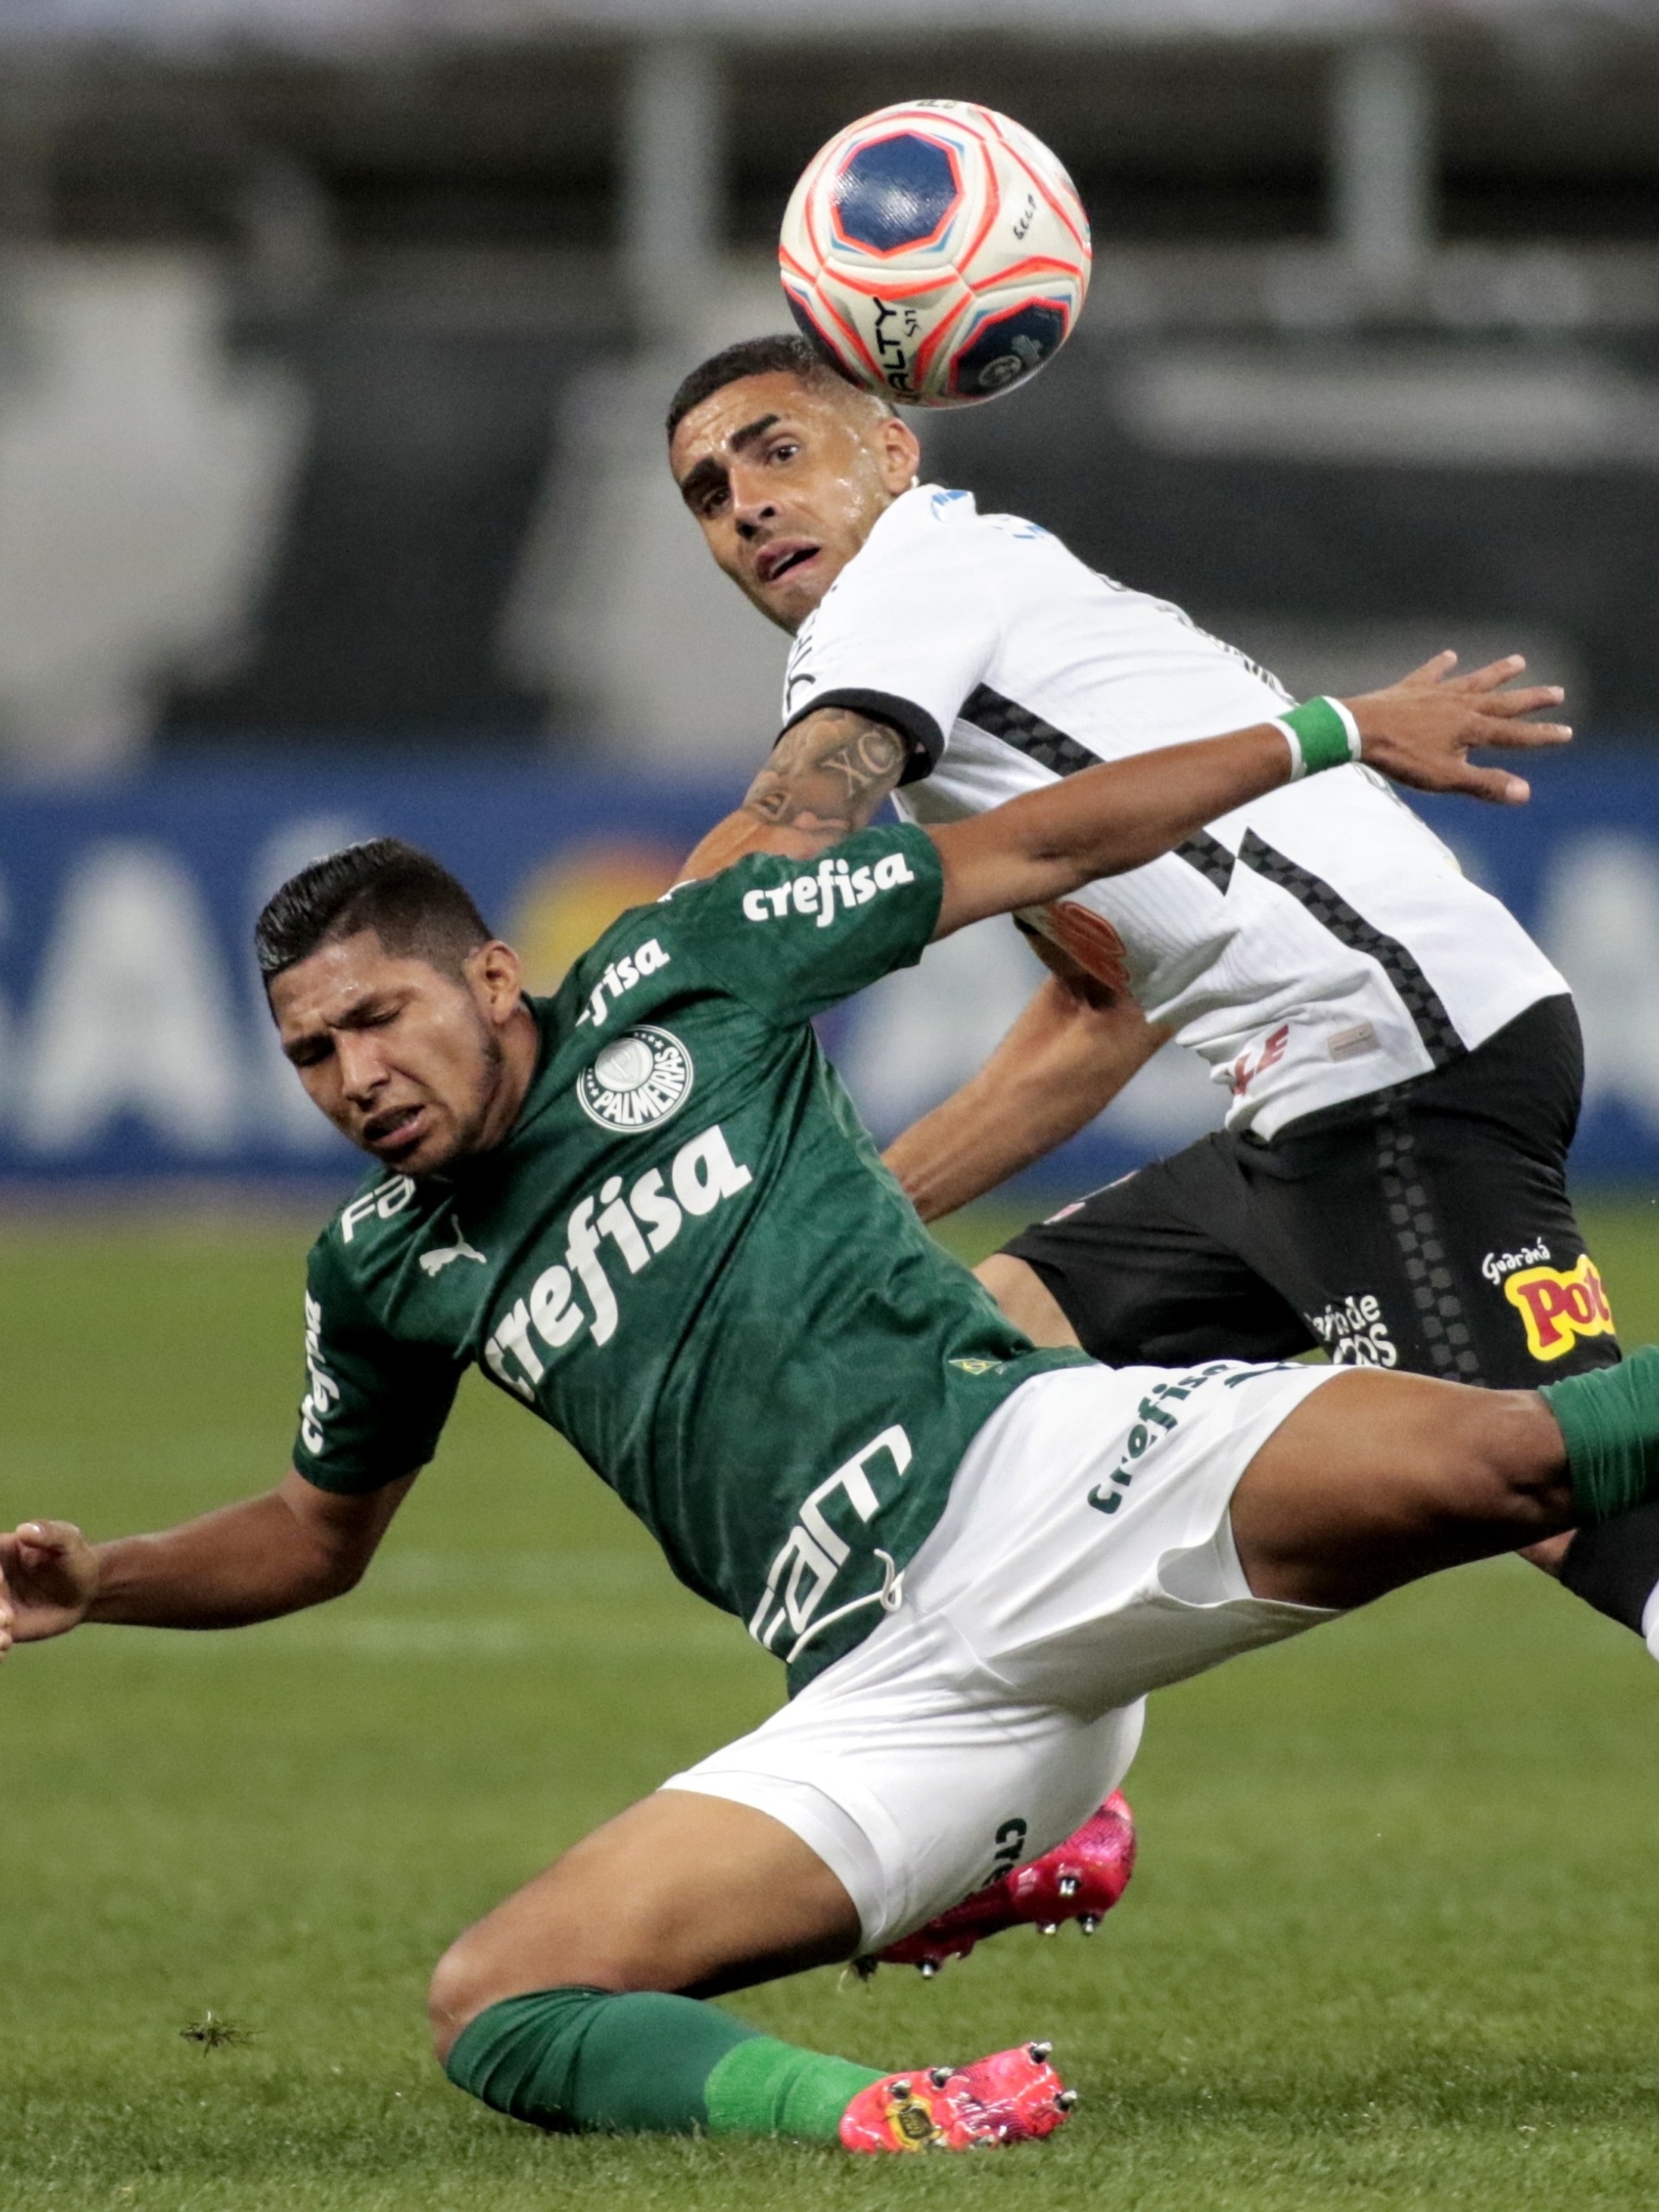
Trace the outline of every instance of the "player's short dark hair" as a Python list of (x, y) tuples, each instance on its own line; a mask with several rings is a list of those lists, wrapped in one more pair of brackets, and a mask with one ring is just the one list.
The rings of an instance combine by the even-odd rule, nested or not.
[[(799, 333), (781, 333), (749, 339), (730, 345), (702, 362), (684, 378), (672, 398), (666, 419), (666, 436), (671, 442), (685, 416), (727, 385), (750, 376), (786, 373), (804, 382), (863, 391), (813, 343)], [(866, 395), (884, 405), (878, 393)]]
[(391, 956), (420, 958), (448, 975), (459, 975), (465, 957), (491, 939), (492, 933), (465, 886), (431, 855), (395, 837), (354, 843), (307, 866), (282, 885), (261, 910), (255, 926), (254, 944), (260, 972), (266, 982), (312, 955), (322, 945), (372, 929)]

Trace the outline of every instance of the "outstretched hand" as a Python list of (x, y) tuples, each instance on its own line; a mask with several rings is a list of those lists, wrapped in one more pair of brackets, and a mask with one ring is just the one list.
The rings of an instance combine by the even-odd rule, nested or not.
[(1508, 770), (1474, 766), (1466, 757), (1472, 749), (1489, 747), (1554, 747), (1571, 741), (1571, 727), (1562, 723), (1527, 721), (1520, 718), (1561, 704), (1565, 693), (1555, 684), (1508, 689), (1526, 669), (1522, 656), (1510, 655), (1467, 674), (1455, 674), (1456, 654), (1449, 650), (1437, 654), (1394, 685), (1343, 702), (1353, 715), (1362, 735), (1364, 761), (1396, 781), (1423, 792), (1459, 792), (1501, 804), (1522, 804), (1531, 796), (1528, 782)]
[(28, 1522), (0, 1536), (0, 1659), (14, 1644), (44, 1640), (66, 1632), (82, 1623), (95, 1594), (99, 1573), (92, 1548), (77, 1528), (64, 1522)]

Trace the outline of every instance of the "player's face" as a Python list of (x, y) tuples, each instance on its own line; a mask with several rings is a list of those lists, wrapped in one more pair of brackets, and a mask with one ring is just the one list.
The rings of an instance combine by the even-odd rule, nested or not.
[(915, 480), (921, 450), (909, 427), (854, 391), (805, 383), (782, 372), (742, 379), (714, 394), (681, 422), (671, 446), (670, 464), (678, 485), (720, 566), (763, 613), (792, 635), (817, 605), (847, 562), (860, 550), (879, 514)]
[(273, 979), (269, 995), (283, 1048), (314, 1103), (353, 1143), (401, 1173), (423, 1176), (500, 1140), (518, 1109), (527, 1072), (522, 1052), (508, 1055), (503, 1041), (514, 1024), (530, 1021), (520, 1005), (520, 968), (510, 947), (495, 942), (469, 957), (459, 979), (419, 958), (390, 955), (372, 930), (320, 946), (314, 954)]

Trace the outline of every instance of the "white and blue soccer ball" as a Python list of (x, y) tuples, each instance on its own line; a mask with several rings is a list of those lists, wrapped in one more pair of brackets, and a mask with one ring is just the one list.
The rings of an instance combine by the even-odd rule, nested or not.
[(847, 126), (823, 146), (801, 174), (786, 210), (779, 249), (781, 281), (796, 322), (848, 375), (900, 404), (949, 407), (987, 399), (1029, 380), (1064, 343), (1085, 304), (1091, 262), (1089, 222), (1066, 169), (1036, 136), (992, 109), (957, 100), (917, 100), (883, 108)]

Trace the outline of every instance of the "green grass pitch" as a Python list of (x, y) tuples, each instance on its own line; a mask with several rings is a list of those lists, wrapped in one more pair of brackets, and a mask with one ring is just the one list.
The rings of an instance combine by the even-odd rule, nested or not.
[[(101, 1629), (13, 1657), (0, 1673), (0, 2208), (20, 2212), (520, 2212), (520, 2208), (982, 2205), (1000, 2212), (1288, 2212), (1291, 2207), (1632, 2208), (1659, 2198), (1659, 1674), (1631, 1641), (1514, 1563), (1471, 1571), (1160, 1697), (1130, 1787), (1142, 1829), (1141, 1872), (1096, 1941), (1010, 1934), (933, 1984), (887, 1969), (866, 1990), (824, 1971), (737, 2001), (759, 2026), (885, 2066), (965, 2056), (1048, 2033), (1085, 2102), (1049, 2147), (985, 2159), (854, 2163), (831, 2151), (769, 2144), (538, 2139), (453, 2093), (426, 2057), (420, 2008), (426, 1971), (452, 1934), (590, 1826), (769, 1710), (778, 1678), (740, 1631), (675, 1587), (635, 1528), (545, 1431), (475, 1387), (362, 1590), (331, 1609), (240, 1634), (180, 1637)], [(0, 1324), (7, 1350), (0, 1516), (63, 1513), (100, 1534), (155, 1523), (264, 1485), (283, 1465), (297, 1377), (300, 1227), (98, 1226), (44, 1219), (0, 1232)], [(1599, 1208), (1593, 1231), (1628, 1342), (1659, 1334), (1659, 1208)], [(246, 2039), (208, 2048), (179, 2033), (212, 2010)]]

